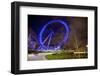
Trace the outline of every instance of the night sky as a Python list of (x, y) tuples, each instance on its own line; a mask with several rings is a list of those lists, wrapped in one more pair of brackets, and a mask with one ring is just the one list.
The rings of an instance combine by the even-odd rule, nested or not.
[(49, 16), (35, 15), (28, 15), (28, 28), (31, 28), (34, 32), (38, 34), (42, 28), (44, 24), (45, 24), (49, 21), (57, 19), (62, 19), (60, 20), (66, 21), (66, 17), (58, 16)]

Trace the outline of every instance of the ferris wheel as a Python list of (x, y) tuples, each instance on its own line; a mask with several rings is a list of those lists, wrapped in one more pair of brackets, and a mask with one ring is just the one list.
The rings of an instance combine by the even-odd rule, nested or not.
[(67, 23), (65, 21), (61, 20), (52, 20), (48, 22), (43, 26), (43, 27), (39, 34), (39, 38), (38, 36), (40, 45), (39, 50), (46, 51), (50, 50), (55, 51), (56, 50), (60, 50), (62, 45), (67, 41), (69, 34), (69, 27)]

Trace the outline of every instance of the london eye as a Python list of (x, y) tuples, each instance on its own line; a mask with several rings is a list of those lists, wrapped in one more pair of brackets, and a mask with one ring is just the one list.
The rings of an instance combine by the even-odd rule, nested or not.
[(39, 34), (39, 38), (38, 36), (39, 40), (39, 43), (40, 45), (38, 49), (41, 51), (50, 51), (48, 50), (54, 51), (61, 50), (61, 46), (68, 40), (69, 32), (69, 28), (68, 23), (62, 20), (52, 20), (48, 22), (47, 22), (42, 28)]

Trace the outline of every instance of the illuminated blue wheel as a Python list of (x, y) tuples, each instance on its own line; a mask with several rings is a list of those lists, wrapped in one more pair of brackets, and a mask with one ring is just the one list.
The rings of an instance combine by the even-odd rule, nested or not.
[(52, 20), (50, 21), (44, 25), (41, 31), (40, 30), (39, 39), (40, 47), (39, 48), (44, 51), (47, 50), (53, 50), (51, 51), (56, 50), (60, 50), (62, 45), (67, 41), (69, 33), (69, 28), (67, 23), (61, 20)]

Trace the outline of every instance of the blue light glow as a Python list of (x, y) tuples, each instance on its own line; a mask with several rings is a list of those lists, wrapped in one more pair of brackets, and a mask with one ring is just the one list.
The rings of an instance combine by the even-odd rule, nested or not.
[[(39, 35), (39, 40), (40, 46), (41, 46), (43, 51), (46, 50), (50, 50), (50, 49), (54, 50), (55, 48), (55, 50), (60, 49), (60, 46), (66, 41), (67, 41), (69, 33), (69, 28), (67, 23), (61, 20), (52, 20), (50, 21), (44, 25), (44, 26), (40, 32)], [(45, 44), (44, 46), (43, 35), (43, 34), (47, 27), (51, 24), (53, 23), (60, 23), (63, 28), (64, 26), (65, 31), (65, 35), (63, 39), (61, 39), (63, 40), (59, 42), (58, 46), (54, 47), (50, 46), (49, 47), (50, 41), (52, 38), (52, 34), (49, 36), (51, 36), (48, 44), (48, 48)]]

